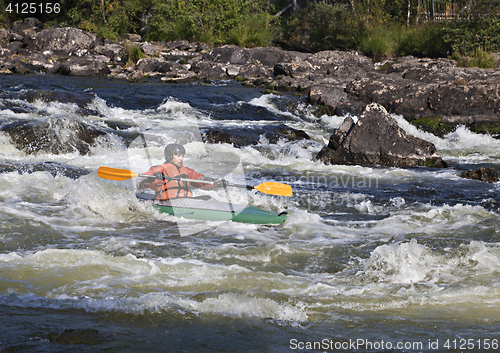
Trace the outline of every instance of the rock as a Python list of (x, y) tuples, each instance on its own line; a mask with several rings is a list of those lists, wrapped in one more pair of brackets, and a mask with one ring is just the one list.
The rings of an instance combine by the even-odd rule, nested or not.
[(216, 63), (211, 61), (199, 61), (192, 64), (191, 70), (196, 73), (199, 78), (218, 79), (223, 79), (228, 77), (226, 71), (220, 63)]
[(288, 62), (295, 60), (303, 59), (307, 58), (310, 54), (303, 54), (295, 52), (289, 52), (276, 48), (271, 47), (251, 48), (243, 48), (232, 45), (226, 45), (224, 46), (212, 49), (209, 53), (204, 56), (204, 59), (220, 63), (237, 65), (260, 64), (267, 68), (272, 68), (277, 64), (283, 62)]
[(489, 55), (492, 57), (493, 57), (496, 63), (497, 67), (500, 67), (500, 53), (493, 53)]
[(104, 75), (110, 73), (106, 63), (110, 59), (104, 56), (90, 55), (92, 56), (71, 57), (60, 65), (60, 72), (65, 75), (80, 76), (91, 76)]
[(0, 29), (0, 47), (4, 47), (9, 43), (8, 38), (11, 32), (8, 30), (4, 29)]
[(272, 73), (263, 66), (264, 65), (258, 64), (253, 64), (251, 65), (246, 65), (241, 67), (239, 71), (238, 76), (243, 78), (248, 79), (255, 77), (272, 77)]
[(145, 54), (149, 56), (153, 56), (157, 54), (158, 51), (156, 47), (152, 44), (148, 42), (142, 42), (140, 46), (142, 50)]
[(283, 124), (278, 124), (280, 125), (250, 128), (235, 128), (224, 130), (214, 130), (210, 129), (203, 132), (204, 140), (209, 143), (225, 143), (240, 147), (259, 144), (262, 138), (268, 139), (269, 143), (274, 144), (281, 140), (284, 141), (296, 141), (305, 139), (309, 140), (311, 138), (304, 131), (291, 128)]
[(43, 28), (43, 24), (37, 19), (32, 17), (28, 17), (23, 20), (14, 22), (14, 23), (11, 28), (11, 32), (17, 33), (23, 35), (26, 30), (33, 30), (36, 32), (40, 32)]
[(289, 53), (280, 49), (271, 47), (261, 47), (259, 48), (252, 48), (248, 49), (252, 62), (257, 62), (261, 64), (266, 67), (271, 68), (275, 66), (278, 63), (289, 60), (290, 57), (294, 55), (293, 53)]
[(24, 46), (22, 42), (18, 41), (13, 41), (7, 45), (7, 49), (13, 54), (17, 54)]
[(328, 147), (329, 148), (333, 150), (335, 150), (339, 148), (349, 133), (355, 125), (354, 120), (350, 117), (346, 117), (340, 127), (334, 131), (329, 140)]
[(49, 50), (58, 55), (76, 55), (90, 50), (94, 48), (97, 38), (96, 34), (89, 33), (75, 28), (65, 27), (52, 27), (52, 28), (44, 30), (36, 34), (35, 39), (31, 42), (30, 47), (31, 50), (42, 52)]
[(5, 48), (1, 48), (0, 51), (0, 57), (8, 57), (12, 55), (12, 53), (9, 49)]
[(132, 42), (140, 42), (142, 41), (142, 37), (138, 34), (126, 34), (124, 37), (124, 39), (129, 41)]
[(25, 74), (29, 72), (30, 70), (26, 67), (25, 67), (23, 63), (19, 57), (13, 57), (1, 62), (0, 60), (0, 66), (2, 67), (1, 72), (5, 74), (17, 73), (18, 74)]
[(171, 70), (174, 65), (174, 63), (167, 61), (162, 58), (145, 58), (139, 60), (136, 65), (136, 69), (145, 73), (153, 72), (164, 73), (171, 71)]
[(165, 44), (166, 49), (176, 49), (184, 51), (192, 51), (196, 50), (199, 45), (200, 44), (194, 43), (192, 43), (188, 41), (183, 39), (179, 39)]
[(96, 129), (77, 120), (64, 117), (57, 117), (44, 120), (21, 120), (2, 126), (1, 130), (6, 132), (10, 137), (16, 148), (24, 151), (29, 154), (36, 154), (42, 152), (54, 154), (63, 154), (72, 153), (77, 151), (82, 155), (90, 153), (90, 147), (96, 143), (96, 139), (100, 136), (105, 135), (105, 132)]
[(13, 42), (17, 41), (22, 42), (24, 38), (25, 37), (17, 33), (10, 33), (7, 38), (8, 43), (9, 42)]
[(312, 73), (314, 70), (313, 66), (309, 62), (302, 60), (298, 61), (293, 61), (289, 63), (279, 63), (275, 65), (273, 69), (275, 74), (273, 75), (278, 76), (282, 75), (292, 77), (292, 78), (303, 77), (307, 75)]
[(228, 76), (232, 76), (233, 77), (238, 76), (239, 73), (241, 68), (241, 65), (237, 65), (229, 64), (231, 65), (227, 65), (225, 69)]
[(241, 65), (248, 64), (251, 60), (251, 54), (247, 49), (232, 45), (226, 45), (221, 47), (212, 49), (206, 56), (205, 59), (210, 61), (231, 64)]
[(44, 71), (53, 74), (60, 70), (60, 62), (42, 54), (36, 53), (32, 54), (29, 58), (29, 64), (35, 66), (36, 66)]
[(191, 80), (195, 78), (196, 74), (188, 69), (191, 65), (183, 65), (176, 63), (172, 63), (172, 67), (170, 72), (165, 73), (165, 76), (160, 79), (164, 82), (183, 82)]
[(314, 68), (315, 73), (338, 76), (351, 76), (355, 74), (374, 71), (375, 67), (371, 60), (367, 57), (356, 52), (330, 51), (321, 51), (310, 56), (306, 59)]
[(278, 79), (268, 84), (271, 89), (282, 91), (302, 91), (308, 88), (312, 83), (309, 79), (301, 78), (292, 78), (288, 76), (283, 77)]
[(358, 101), (354, 101), (349, 98), (345, 89), (342, 85), (342, 82), (338, 82), (336, 85), (328, 84), (318, 85), (314, 85), (310, 87), (308, 99), (310, 103), (328, 107), (330, 114), (341, 116), (351, 112), (355, 114), (363, 110), (362, 109), (361, 105)]
[(128, 60), (128, 55), (127, 51), (125, 47), (117, 43), (106, 43), (103, 45), (99, 45), (94, 48), (94, 53), (102, 55), (109, 57), (113, 61), (117, 63), (124, 63)]
[(440, 167), (447, 167), (446, 163), (442, 160), (433, 144), (417, 137), (407, 135), (404, 130), (400, 128), (396, 121), (380, 104), (374, 103), (368, 105), (356, 124), (348, 120), (341, 125), (340, 131), (334, 133), (331, 138), (329, 144), (320, 151), (316, 158), (326, 164), (340, 164), (369, 166), (378, 165), (393, 167), (412, 167), (417, 166)]
[(14, 67), (15, 73), (20, 74), (26, 74), (30, 72), (31, 71), (20, 62), (16, 62)]
[(461, 174), (461, 177), (469, 179), (474, 179), (486, 182), (492, 183), (497, 182), (499, 181), (499, 177), (498, 172), (495, 168), (480, 168), (474, 171), (468, 171)]

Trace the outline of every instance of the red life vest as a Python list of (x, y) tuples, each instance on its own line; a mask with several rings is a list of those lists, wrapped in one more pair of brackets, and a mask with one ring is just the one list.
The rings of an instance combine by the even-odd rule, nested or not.
[[(193, 197), (191, 186), (206, 188), (213, 186), (209, 184), (207, 186), (189, 182), (177, 180), (155, 180), (146, 187), (153, 189), (156, 195), (156, 199), (163, 200), (185, 197)], [(171, 163), (167, 163), (160, 165), (151, 167), (145, 174), (148, 175), (152, 175), (157, 172), (161, 172), (168, 177), (178, 177), (190, 179), (198, 179), (204, 176), (204, 175), (184, 166), (179, 168)]]

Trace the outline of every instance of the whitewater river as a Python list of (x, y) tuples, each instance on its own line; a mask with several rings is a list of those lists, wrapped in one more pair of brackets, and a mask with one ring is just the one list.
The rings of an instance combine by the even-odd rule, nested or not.
[[(65, 352), (129, 351), (134, 352), (282, 352), (337, 351), (412, 352), (429, 351), (472, 352), (500, 350), (500, 238), (499, 183), (491, 184), (460, 178), (461, 171), (482, 167), (500, 167), (500, 139), (472, 133), (462, 126), (442, 139), (419, 130), (394, 116), (408, 133), (433, 142), (450, 169), (327, 166), (312, 160), (314, 155), (326, 144), (332, 131), (342, 123), (344, 117), (331, 116), (315, 117), (304, 96), (267, 94), (229, 81), (210, 84), (165, 84), (155, 80), (136, 83), (44, 75), (18, 76), (0, 76), (0, 127), (27, 120), (43, 122), (49, 128), (34, 130), (47, 144), (65, 146), (61, 154), (41, 151), (34, 154), (18, 149), (6, 131), (0, 134), (0, 351)], [(185, 165), (209, 175), (251, 185), (273, 180), (291, 184), (295, 194), (289, 198), (238, 189), (208, 192), (212, 197), (289, 213), (285, 224), (276, 226), (178, 219), (161, 213), (135, 198), (134, 181), (108, 181), (97, 176), (99, 166), (125, 168), (140, 173), (163, 161), (162, 148), (169, 142), (182, 142), (187, 150)], [(237, 148), (227, 144), (204, 144), (201, 137), (206, 129), (253, 129), (281, 123), (308, 133), (312, 140), (271, 143), (263, 136), (258, 145)], [(106, 132), (82, 156), (75, 148), (75, 125), (79, 121)]]

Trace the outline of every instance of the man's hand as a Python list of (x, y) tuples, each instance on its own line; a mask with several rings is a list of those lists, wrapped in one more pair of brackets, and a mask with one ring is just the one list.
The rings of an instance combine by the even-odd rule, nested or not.
[(158, 180), (163, 180), (165, 179), (165, 175), (161, 172), (156, 172), (155, 174), (154, 172), (154, 177)]
[(216, 190), (222, 189), (226, 189), (228, 185), (228, 182), (224, 179), (220, 179), (215, 182), (214, 185), (213, 189)]

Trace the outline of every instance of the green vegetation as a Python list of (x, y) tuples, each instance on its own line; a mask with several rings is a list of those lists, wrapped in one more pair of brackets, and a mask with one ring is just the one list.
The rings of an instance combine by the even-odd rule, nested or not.
[[(204, 42), (212, 45), (231, 44), (249, 47), (279, 44), (287, 48), (313, 52), (324, 50), (360, 50), (378, 61), (389, 57), (409, 55), (432, 57), (453, 57), (463, 66), (474, 65), (482, 67), (492, 67), (494, 62), (487, 53), (500, 52), (500, 1), (492, 0), (329, 0), (308, 1), (304, 8), (284, 11), (278, 18), (273, 16), (291, 4), (290, 0), (59, 0), (60, 12), (38, 13), (33, 15), (47, 25), (61, 24), (73, 26), (115, 40), (122, 38), (126, 33), (138, 33), (147, 41), (168, 41), (180, 39)], [(0, 28), (10, 26), (13, 22), (28, 16), (8, 10), (6, 1), (0, 4)], [(52, 0), (42, 0), (38, 6), (47, 6)], [(20, 5), (22, 0), (7, 2)]]
[(127, 57), (128, 59), (126, 65), (127, 67), (132, 66), (133, 66), (141, 59), (146, 57), (146, 56), (142, 50), (138, 46), (134, 46), (130, 41), (126, 41), (124, 45), (127, 51)]
[(410, 119), (406, 119), (411, 123), (417, 126), (423, 130), (434, 134), (438, 136), (443, 136), (450, 132), (454, 131), (456, 128), (456, 124), (450, 123), (446, 123), (442, 121), (442, 117), (419, 117), (421, 118)]
[(460, 52), (456, 52), (450, 57), (458, 62), (460, 66), (465, 67), (493, 68), (497, 66), (495, 59), (488, 54), (487, 52), (482, 49), (475, 50), (467, 56), (460, 54)]

